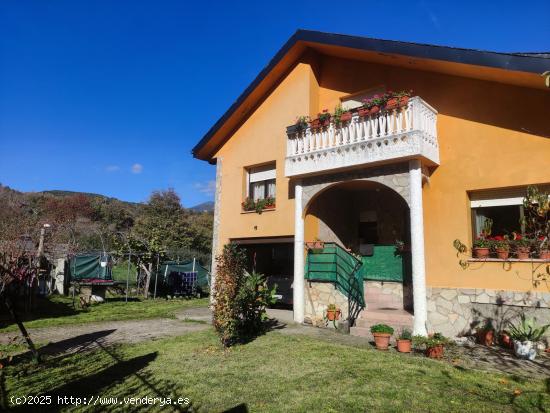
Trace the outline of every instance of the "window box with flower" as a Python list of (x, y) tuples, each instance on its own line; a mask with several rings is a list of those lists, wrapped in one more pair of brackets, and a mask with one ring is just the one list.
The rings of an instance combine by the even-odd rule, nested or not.
[(247, 197), (243, 203), (242, 201), (242, 208), (244, 212), (250, 212), (254, 211), (260, 214), (266, 210), (271, 210), (275, 209), (276, 204), (275, 199), (276, 198), (270, 197), (255, 200), (249, 197)]

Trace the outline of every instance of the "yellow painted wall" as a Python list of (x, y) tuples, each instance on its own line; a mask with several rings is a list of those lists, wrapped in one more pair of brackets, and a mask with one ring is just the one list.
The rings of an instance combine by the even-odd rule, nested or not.
[[(310, 65), (302, 63), (296, 66), (270, 95), (265, 99), (248, 119), (216, 154), (216, 158), (222, 158), (222, 186), (220, 207), (219, 250), (232, 238), (290, 236), (294, 235), (294, 201), (289, 192), (289, 180), (284, 175), (284, 161), (286, 154), (286, 126), (293, 123), (298, 115), (309, 113), (312, 102), (317, 105), (318, 87)], [(242, 213), (241, 203), (243, 200), (245, 188), (245, 167), (266, 163), (272, 161), (276, 161), (276, 209), (259, 214), (253, 213)]]
[[(223, 157), (220, 246), (230, 238), (264, 236), (289, 235), (293, 234), (293, 201), (289, 199), (288, 180), (284, 177), (285, 129), (298, 115), (313, 114), (326, 108), (332, 110), (342, 96), (382, 85), (394, 90), (412, 89), (438, 111), (438, 133), (440, 148), (440, 166), (433, 170), (429, 182), (423, 189), (427, 281), (429, 286), (506, 289), (524, 291), (532, 289), (532, 265), (527, 263), (515, 264), (506, 272), (500, 263), (475, 264), (465, 271), (460, 268), (452, 243), (457, 237), (469, 245), (471, 241), (470, 209), (467, 191), (550, 182), (550, 92), (417, 70), (400, 68), (323, 56), (317, 63), (314, 72), (308, 64), (299, 64), (224, 146), (217, 155)], [(277, 160), (277, 210), (260, 215), (239, 213), (243, 182), (242, 167), (272, 160)], [(316, 238), (318, 225), (314, 217), (306, 216), (306, 240)]]

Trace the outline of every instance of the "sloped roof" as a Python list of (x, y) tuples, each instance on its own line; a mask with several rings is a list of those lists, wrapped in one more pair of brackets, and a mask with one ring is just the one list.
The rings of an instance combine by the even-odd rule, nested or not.
[(192, 150), (193, 157), (210, 161), (214, 152), (224, 140), (222, 135), (230, 135), (238, 123), (249, 114), (250, 109), (253, 105), (251, 96), (257, 89), (268, 90), (271, 85), (275, 84), (286, 68), (290, 67), (307, 48), (318, 49), (321, 53), (334, 54), (340, 52), (357, 52), (374, 53), (388, 55), (396, 55), (428, 61), (438, 61), (443, 63), (475, 66), (500, 71), (521, 72), (525, 74), (538, 75), (550, 69), (550, 53), (507, 53), (443, 46), (387, 40), (306, 30), (301, 29), (296, 31), (252, 82), (214, 125), (210, 129), (196, 145)]

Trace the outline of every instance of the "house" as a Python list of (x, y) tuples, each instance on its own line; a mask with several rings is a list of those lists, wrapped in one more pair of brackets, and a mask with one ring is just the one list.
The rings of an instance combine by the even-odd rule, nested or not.
[[(229, 109), (192, 150), (195, 157), (216, 165), (215, 221), (213, 244), (214, 256), (230, 241), (243, 244), (257, 270), (279, 280), (290, 279), (281, 295), (291, 294), (295, 322), (313, 322), (324, 316), (328, 303), (337, 304), (352, 325), (351, 334), (366, 334), (368, 326), (380, 321), (397, 326), (412, 326), (417, 334), (435, 331), (457, 336), (488, 320), (500, 324), (519, 312), (527, 312), (550, 321), (550, 291), (546, 283), (536, 283), (537, 274), (544, 272), (549, 260), (537, 258), (535, 251), (526, 259), (472, 258), (468, 251), (456, 252), (455, 239), (470, 247), (490, 217), (494, 234), (512, 231), (519, 232), (523, 198), (528, 185), (550, 186), (550, 91), (542, 74), (550, 69), (550, 54), (501, 53), (418, 44), (300, 30), (295, 33)], [(389, 91), (412, 90), (413, 94), (395, 107), (360, 113), (362, 102)], [(334, 112), (334, 107), (351, 111), (350, 120), (324, 119), (323, 110)], [(302, 117), (320, 118), (320, 125), (306, 123)]]

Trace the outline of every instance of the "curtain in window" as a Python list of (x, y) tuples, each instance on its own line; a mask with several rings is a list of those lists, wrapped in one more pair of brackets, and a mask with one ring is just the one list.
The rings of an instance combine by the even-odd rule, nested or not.
[(481, 231), (483, 228), (484, 223), (487, 218), (480, 209), (476, 209), (475, 212), (475, 237), (477, 237), (480, 235)]
[(264, 182), (256, 182), (252, 184), (252, 194), (254, 201), (265, 198), (265, 187)]
[(269, 182), (268, 181), (267, 188), (267, 196), (270, 197), (275, 198), (275, 182), (273, 181)]

